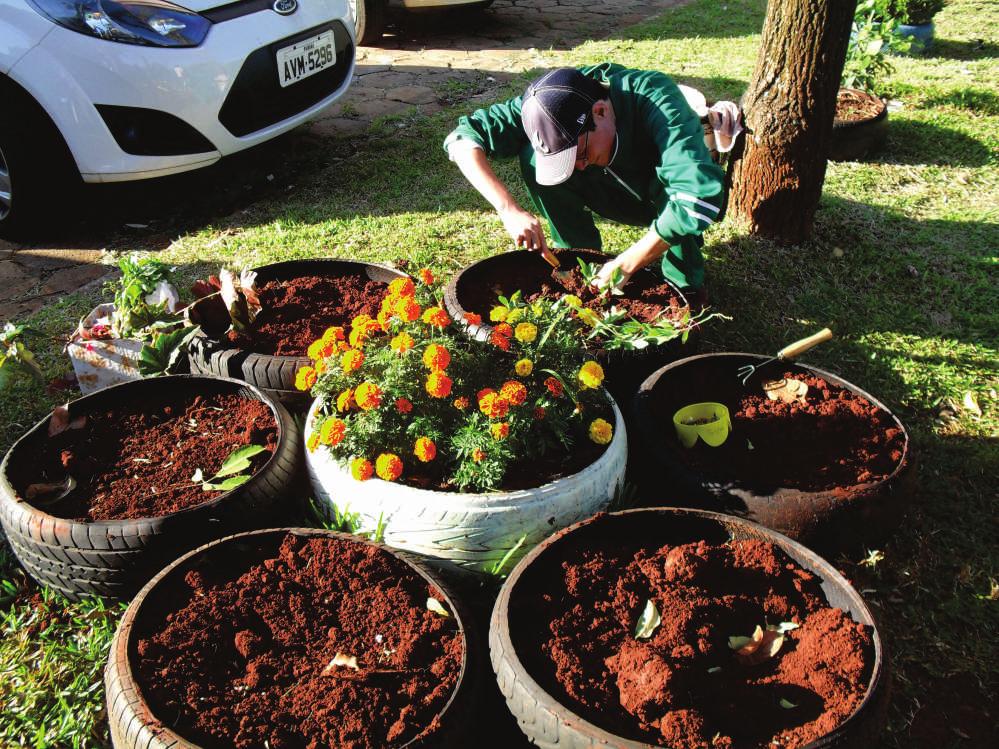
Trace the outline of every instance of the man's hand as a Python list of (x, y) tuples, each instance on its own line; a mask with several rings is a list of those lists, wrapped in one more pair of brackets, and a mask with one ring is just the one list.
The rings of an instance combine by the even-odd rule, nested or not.
[(602, 265), (590, 284), (601, 289), (610, 286), (619, 289), (623, 287), (631, 277), (632, 273), (625, 271), (622, 265), (622, 255)]
[(547, 245), (541, 222), (536, 216), (515, 205), (498, 213), (506, 230), (517, 247), (534, 251), (541, 251), (547, 249)]
[(668, 248), (667, 244), (658, 236), (654, 230), (651, 230), (625, 251), (602, 266), (592, 282), (596, 286), (603, 287), (610, 284), (612, 275), (617, 268), (624, 276), (617, 286), (622, 287), (634, 273), (662, 256)]

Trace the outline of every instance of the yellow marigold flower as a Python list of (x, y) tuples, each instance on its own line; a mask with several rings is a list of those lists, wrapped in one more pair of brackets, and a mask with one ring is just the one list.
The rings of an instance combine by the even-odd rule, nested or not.
[(506, 416), (509, 406), (509, 400), (497, 393), (489, 392), (479, 399), (479, 407), (482, 412), (491, 418), (502, 418)]
[(604, 419), (597, 418), (589, 425), (589, 436), (592, 441), (598, 444), (605, 445), (610, 443), (613, 435), (613, 426)]
[(588, 308), (583, 308), (578, 310), (577, 315), (579, 319), (590, 326), (594, 326), (599, 322), (600, 318), (599, 314), (593, 310)]
[(438, 306), (428, 307), (424, 312), (422, 318), (423, 322), (431, 326), (441, 328), (446, 327), (450, 322), (450, 318), (445, 310)]
[(456, 409), (464, 411), (470, 407), (470, 400), (466, 397), (463, 396), (458, 398), (453, 401), (453, 405)]
[(337, 326), (329, 327), (324, 332), (322, 338), (325, 344), (337, 343), (345, 340), (345, 332), (343, 327)]
[(378, 385), (368, 381), (364, 381), (355, 390), (354, 396), (358, 406), (365, 410), (377, 409), (381, 402), (382, 391)]
[(376, 319), (382, 332), (388, 332), (390, 328), (390, 323), (393, 316), (391, 309), (387, 310), (382, 309), (378, 314)]
[(491, 322), (503, 322), (507, 319), (509, 312), (507, 308), (502, 306), (496, 306), (490, 311), (489, 318)]
[(412, 322), (420, 318), (421, 312), (421, 307), (412, 296), (406, 296), (400, 298), (397, 302), (394, 309), (396, 315), (406, 322)]
[(523, 316), (523, 310), (520, 308), (515, 308), (510, 310), (503, 322), (506, 322), (510, 324), (514, 323)]
[(432, 272), (428, 268), (423, 268), (418, 271), (418, 276), (424, 285), (433, 285), (435, 282), (435, 278)]
[(403, 464), (401, 460), (397, 455), (390, 453), (383, 453), (377, 457), (375, 465), (375, 470), (378, 477), (386, 481), (394, 481), (399, 478), (403, 471)]
[(569, 294), (562, 297), (562, 300), (569, 306), (574, 308), (578, 308), (582, 306), (582, 300), (578, 296)]
[(309, 452), (314, 452), (318, 447), (320, 443), (320, 436), (319, 432), (313, 431), (309, 437), (306, 444), (307, 448)]
[(315, 369), (317, 376), (321, 374), (327, 370), (326, 358), (321, 358), (315, 362)]
[(604, 372), (600, 364), (591, 360), (584, 363), (581, 367), (577, 375), (578, 380), (583, 388), (596, 388), (600, 386), (604, 379)]
[(403, 331), (391, 339), (390, 344), (390, 348), (400, 354), (404, 354), (415, 346), (415, 342), (411, 335)]
[(372, 319), (370, 315), (362, 313), (354, 317), (351, 322), (351, 330), (364, 330), (368, 322)]
[(341, 356), (341, 365), (344, 373), (350, 373), (360, 368), (364, 361), (364, 355), (362, 351), (355, 349), (349, 349)]
[(430, 462), (437, 456), (437, 447), (433, 441), (426, 437), (421, 437), (416, 440), (414, 448), (414, 453), (421, 462)]
[(518, 376), (525, 377), (530, 375), (533, 370), (533, 362), (526, 358), (524, 358), (517, 361), (514, 366), (515, 371)]
[(295, 387), (301, 391), (307, 391), (312, 388), (316, 381), (317, 377), (316, 370), (312, 367), (306, 366), (301, 368), (296, 372), (295, 383)]
[(396, 279), (389, 283), (388, 290), (389, 294), (398, 297), (405, 297), (415, 295), (415, 284), (410, 277)]
[(532, 311), (536, 316), (540, 316), (544, 311), (544, 304), (540, 301), (536, 301), (531, 307)]
[(515, 380), (509, 380), (502, 385), (499, 392), (500, 396), (508, 400), (512, 405), (517, 406), (522, 405), (525, 401), (527, 397), (527, 389), (523, 384)]
[(365, 481), (371, 478), (374, 473), (374, 467), (369, 460), (362, 458), (354, 458), (350, 464), (351, 475), (356, 480), (361, 481)]
[(537, 326), (535, 324), (528, 322), (518, 323), (515, 329), (514, 334), (517, 340), (523, 343), (528, 343), (532, 342), (537, 338), (538, 330)]
[(323, 350), (326, 343), (321, 337), (310, 344), (307, 350), (307, 354), (312, 360), (317, 360), (323, 357)]
[(337, 410), (341, 412), (346, 412), (356, 405), (353, 389), (347, 389), (338, 395), (336, 403)]
[(447, 368), (451, 360), (450, 353), (445, 347), (435, 343), (431, 343), (424, 352), (422, 360), (425, 366), (432, 371), (442, 371)]
[(490, 432), (495, 440), (501, 440), (506, 438), (509, 434), (509, 423), (505, 422), (501, 422), (497, 423), (490, 424)]
[(368, 334), (365, 327), (352, 329), (349, 337), (349, 346), (358, 349), (363, 347), (368, 338)]
[(347, 426), (343, 420), (336, 418), (328, 418), (323, 423), (320, 429), (320, 440), (322, 444), (333, 446), (338, 445), (343, 439), (345, 435)]
[(425, 386), (426, 391), (433, 397), (438, 398), (444, 398), (450, 395), (452, 384), (452, 380), (442, 371), (435, 371), (431, 372), (426, 381)]

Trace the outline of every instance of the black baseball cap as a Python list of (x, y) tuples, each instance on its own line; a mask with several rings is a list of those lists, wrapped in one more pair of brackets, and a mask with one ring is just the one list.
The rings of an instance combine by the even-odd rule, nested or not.
[(584, 75), (577, 68), (558, 68), (543, 75), (528, 86), (522, 99), (521, 122), (535, 152), (535, 171), (538, 184), (548, 186), (560, 184), (569, 178), (574, 170), (578, 140), (587, 124), (594, 103), (607, 97), (607, 90), (597, 81)]

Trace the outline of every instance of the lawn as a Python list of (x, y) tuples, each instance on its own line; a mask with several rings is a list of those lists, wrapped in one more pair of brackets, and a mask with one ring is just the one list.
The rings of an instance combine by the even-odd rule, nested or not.
[[(892, 58), (896, 71), (883, 81), (881, 92), (893, 100), (888, 147), (869, 162), (830, 164), (813, 240), (787, 248), (749, 237), (732, 218), (705, 236), (712, 301), (733, 320), (710, 325), (705, 335), (706, 349), (767, 352), (826, 325), (837, 338), (808, 354), (808, 362), (833, 370), (885, 401), (907, 425), (915, 441), (920, 481), (898, 533), (878, 550), (858, 546), (834, 561), (863, 592), (885, 626), (895, 680), (889, 726), (880, 747), (911, 746), (911, 723), (929, 746), (983, 746), (989, 725), (977, 745), (954, 720), (956, 703), (999, 714), (993, 695), (999, 691), (999, 558), (996, 482), (999, 465), (999, 106), (999, 19), (990, 0), (952, 0), (936, 20), (937, 46), (926, 56)], [(458, 104), (436, 115), (384, 119), (330, 167), (297, 173), (294, 188), (209, 226), (191, 227), (158, 254), (192, 278), (228, 265), (253, 265), (275, 260), (322, 255), (381, 260), (406, 258), (444, 273), (509, 246), (501, 224), (440, 151), (439, 144), (467, 105)], [(12, 557), (0, 552), (0, 744), (41, 747), (108, 747), (99, 675), (118, 609), (93, 603), (70, 605), (26, 582)], [(609, 38), (545, 56), (552, 65), (612, 60), (633, 66), (659, 68), (715, 97), (738, 97), (752, 72), (765, 5), (762, 0), (697, 0)], [(72, 295), (24, 321), (35, 330), (29, 340), (50, 377), (66, 371), (60, 341), (98, 297), (93, 293)], [(4, 449), (54, 404), (54, 398), (32, 383), (19, 383), (0, 394), (0, 436)], [(603, 225), (605, 247), (621, 250), (640, 234), (640, 229)], [(499, 171), (516, 183), (515, 166), (507, 163)]]

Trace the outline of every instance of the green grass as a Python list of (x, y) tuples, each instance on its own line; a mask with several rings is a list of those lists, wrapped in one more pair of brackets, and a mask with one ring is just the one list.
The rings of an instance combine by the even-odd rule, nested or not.
[[(945, 676), (968, 673), (985, 694), (999, 692), (999, 618), (995, 480), (999, 461), (999, 65), (995, 62), (999, 20), (988, 0), (953, 0), (936, 19), (938, 46), (927, 56), (892, 58), (897, 71), (883, 82), (883, 92), (902, 105), (892, 113), (887, 149), (868, 163), (831, 163), (813, 240), (796, 247), (781, 247), (746, 236), (744, 227), (731, 218), (706, 236), (710, 288), (714, 302), (734, 320), (710, 326), (705, 346), (717, 350), (771, 351), (824, 325), (833, 328), (838, 338), (808, 354), (808, 362), (835, 370), (885, 401), (909, 427), (918, 456), (920, 484), (898, 533), (880, 549), (852, 548), (836, 561), (870, 601), (884, 626), (896, 680), (889, 727), (880, 747), (908, 747), (908, 724), (920, 705), (931, 703)], [(369, 137), (352, 140), (353, 152), (327, 168), (300, 171), (286, 198), (262, 201), (211, 226), (191, 226), (160, 253), (190, 277), (227, 264), (255, 264), (289, 258), (328, 255), (381, 260), (407, 258), (446, 273), (510, 245), (498, 220), (448, 161), (438, 146), (463, 108), (459, 104), (436, 116), (407, 115), (380, 122)], [(46, 631), (31, 625), (46, 616), (23, 593), (12, 602), (0, 583), (4, 635), (0, 648), (0, 735), (15, 745), (104, 746), (92, 733), (100, 698), (99, 670), (112, 616), (89, 604), (60, 606), (51, 596), (44, 610), (59, 614)], [(738, 97), (751, 76), (765, 4), (760, 0), (698, 0), (638, 26), (564, 53), (546, 52), (545, 64), (613, 61), (663, 69), (712, 97)], [(60, 341), (95, 299), (77, 294), (27, 320), (39, 332), (31, 342), (51, 375), (65, 370)], [(56, 401), (29, 382), (0, 395), (0, 434), (6, 447)], [(604, 224), (606, 247), (624, 249), (642, 230)], [(514, 185), (518, 180), (515, 165), (503, 164), (498, 171)], [(4, 576), (23, 586), (10, 561), (1, 561)], [(962, 404), (970, 392), (983, 414)], [(519, 91), (527, 75), (507, 88)], [(440, 93), (459, 97), (458, 87)]]

